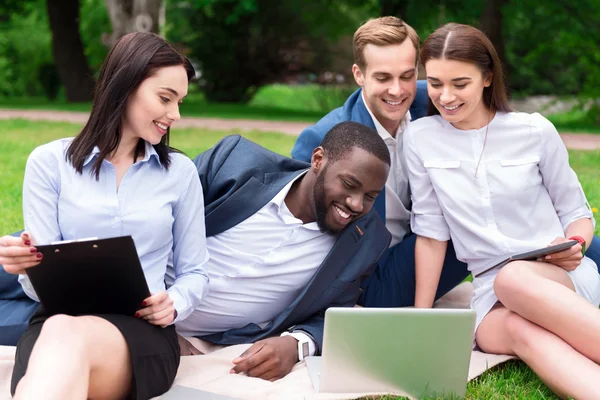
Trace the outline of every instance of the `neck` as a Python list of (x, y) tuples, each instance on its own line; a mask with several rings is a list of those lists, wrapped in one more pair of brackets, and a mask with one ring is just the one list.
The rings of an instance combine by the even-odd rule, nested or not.
[(130, 136), (123, 134), (120, 141), (118, 146), (112, 153), (107, 156), (107, 160), (114, 164), (120, 163), (127, 160), (131, 160), (135, 162), (133, 158), (135, 154), (135, 150), (137, 146), (140, 139), (139, 138)]
[(294, 182), (285, 198), (285, 203), (293, 216), (301, 220), (304, 224), (316, 221), (315, 213), (312, 206), (313, 202), (312, 193), (316, 178), (314, 174), (308, 171), (305, 175)]
[(483, 108), (477, 112), (473, 112), (469, 118), (456, 123), (451, 124), (456, 128), (462, 130), (467, 130), (480, 129), (488, 125), (493, 118), (496, 113), (486, 108), (481, 107)]
[(400, 126), (401, 121), (390, 121), (385, 123), (381, 123), (381, 121), (379, 121), (386, 131), (394, 138), (396, 138), (396, 134), (399, 126)]

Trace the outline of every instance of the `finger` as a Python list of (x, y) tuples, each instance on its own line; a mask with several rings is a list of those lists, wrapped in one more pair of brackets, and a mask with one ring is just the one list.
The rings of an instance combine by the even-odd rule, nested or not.
[(173, 315), (174, 313), (174, 309), (172, 306), (158, 312), (150, 314), (144, 317), (144, 319), (146, 319), (150, 321), (158, 321)]
[(563, 237), (556, 237), (549, 245), (549, 246), (559, 244), (567, 241), (567, 239)]
[(173, 319), (172, 317), (164, 317), (164, 318), (157, 320), (151, 321), (147, 321), (150, 323), (154, 325), (160, 326), (164, 328), (168, 326), (172, 323)]
[(8, 236), (9, 235), (0, 237), (0, 246), (2, 247), (23, 246), (29, 246), (25, 244), (26, 241), (30, 241), (30, 239), (28, 239), (24, 240), (22, 237), (18, 237)]
[(2, 265), (5, 271), (10, 274), (22, 274), (26, 273), (26, 269), (37, 265), (41, 262), (39, 260), (34, 262), (24, 262), (16, 264), (11, 264), (2, 262), (2, 260), (0, 260), (0, 265)]
[(145, 299), (142, 304), (145, 306), (151, 306), (151, 305), (160, 303), (164, 301), (168, 298), (168, 293), (165, 291), (161, 291)]
[(266, 380), (275, 377), (279, 375), (279, 371), (275, 367), (274, 363), (268, 361), (271, 360), (266, 360), (260, 364), (255, 367), (248, 370), (246, 375), (249, 377), (253, 377), (260, 378)]
[[(27, 255), (23, 256), (0, 256), (0, 265), (15, 265), (29, 263), (39, 263), (43, 257), (42, 253), (38, 253), (33, 254), (27, 251)], [(42, 256), (37, 255), (39, 254)]]
[(235, 364), (236, 364), (240, 362), (244, 359), (253, 355), (259, 351), (263, 346), (263, 345), (260, 341), (255, 343), (251, 346), (239, 356), (231, 361)]
[(264, 354), (262, 346), (256, 353), (249, 355), (241, 360), (230, 372), (233, 373), (239, 373), (246, 372), (251, 369), (263, 363), (267, 358)]
[(35, 257), (38, 253), (36, 248), (31, 246), (19, 245), (7, 246), (5, 247), (0, 245), (0, 257), (8, 257), (12, 258), (17, 257)]
[(545, 257), (545, 259), (552, 259), (557, 260), (566, 259), (574, 256), (581, 255), (581, 251), (582, 249), (581, 245), (577, 244), (570, 248), (559, 252), (550, 254)]

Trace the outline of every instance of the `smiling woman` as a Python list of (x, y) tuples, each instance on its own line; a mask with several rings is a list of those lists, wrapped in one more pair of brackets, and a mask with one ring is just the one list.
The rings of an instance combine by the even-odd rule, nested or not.
[[(24, 272), (42, 259), (35, 246), (63, 240), (75, 240), (85, 237), (106, 238), (129, 235), (133, 238), (147, 283), (152, 295), (143, 301), (135, 315), (106, 314), (52, 315), (46, 312), (43, 302), (17, 345), (11, 389), (16, 398), (129, 398), (146, 399), (160, 395), (169, 389), (175, 377), (179, 363), (179, 347), (174, 325), (192, 312), (207, 291), (208, 278), (204, 265), (207, 260), (202, 190), (193, 161), (169, 146), (170, 125), (180, 119), (178, 107), (188, 88), (188, 82), (194, 74), (191, 64), (159, 36), (147, 33), (134, 33), (125, 36), (116, 43), (104, 63), (100, 73), (90, 118), (81, 132), (73, 139), (60, 139), (36, 148), (28, 158), (23, 185), (23, 207), (26, 232), (19, 238), (2, 237), (3, 246), (11, 247), (11, 253), (2, 259), (6, 272), (20, 274), (19, 281), (28, 296), (37, 301), (36, 293)], [(164, 284), (168, 260), (173, 261), (174, 284), (167, 289)]]
[[(596, 263), (600, 261), (597, 251), (598, 239), (593, 236), (593, 215), (577, 176), (569, 165), (568, 154), (554, 126), (541, 115), (511, 112), (508, 105), (500, 61), (490, 40), (477, 28), (451, 23), (438, 28), (424, 43), (421, 58), (427, 74), (431, 116), (412, 122), (405, 132), (404, 141), (413, 203), (411, 227), (416, 234), (416, 284), (415, 307), (431, 307), (438, 283), (448, 239), (452, 240), (458, 259), (466, 263), (473, 275), (474, 293), (470, 304), (477, 314), (475, 342), (484, 352), (516, 355), (526, 363), (561, 397), (600, 398), (598, 386), (592, 383), (600, 379), (600, 352), (596, 345), (600, 340), (600, 278)], [(509, 255), (564, 242), (569, 239), (579, 244), (535, 261), (516, 261), (501, 267), (493, 267)]]

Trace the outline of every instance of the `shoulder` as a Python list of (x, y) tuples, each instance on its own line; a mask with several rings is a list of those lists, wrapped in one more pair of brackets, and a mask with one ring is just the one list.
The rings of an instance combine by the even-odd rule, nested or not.
[(46, 162), (55, 164), (59, 161), (65, 159), (66, 151), (71, 142), (72, 142), (73, 138), (66, 138), (62, 139), (59, 139), (39, 146), (32, 151), (29, 156), (28, 162)]
[(503, 127), (508, 128), (528, 127), (532, 130), (544, 135), (556, 133), (556, 129), (552, 123), (545, 117), (539, 113), (510, 112), (508, 113), (499, 113), (498, 118), (499, 118), (499, 122)]
[(197, 175), (197, 171), (195, 166), (192, 160), (188, 156), (183, 153), (176, 152), (170, 153), (171, 164), (168, 172), (175, 174), (188, 174)]
[(412, 121), (407, 125), (406, 132), (413, 135), (418, 132), (428, 131), (435, 130), (440, 130), (445, 129), (444, 121), (441, 116), (437, 115), (433, 115), (417, 119)]

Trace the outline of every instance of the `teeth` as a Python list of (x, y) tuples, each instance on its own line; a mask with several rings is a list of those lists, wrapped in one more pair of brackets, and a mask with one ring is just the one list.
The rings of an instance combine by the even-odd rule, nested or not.
[(447, 106), (442, 106), (446, 109), (450, 111), (457, 109), (460, 105), (455, 105), (457, 106), (451, 106), (453, 107)]
[(387, 100), (383, 100), (388, 104), (389, 104), (393, 106), (399, 105), (403, 102), (402, 101), (396, 102), (389, 101)]
[(167, 130), (168, 128), (168, 126), (157, 122), (154, 123), (160, 128), (164, 130)]
[(345, 219), (346, 219), (350, 218), (350, 214), (349, 214), (345, 212), (339, 208), (335, 206), (334, 207), (339, 214)]

